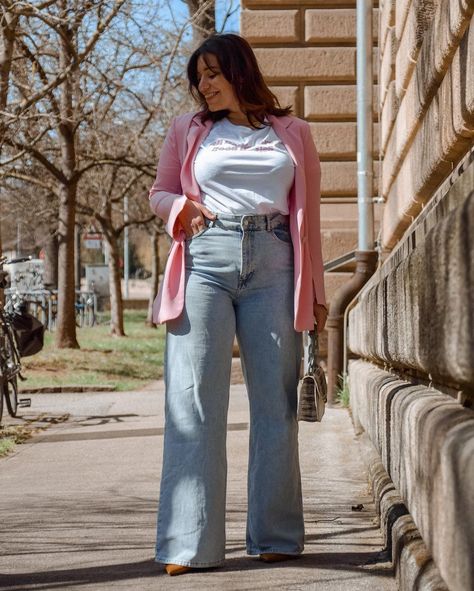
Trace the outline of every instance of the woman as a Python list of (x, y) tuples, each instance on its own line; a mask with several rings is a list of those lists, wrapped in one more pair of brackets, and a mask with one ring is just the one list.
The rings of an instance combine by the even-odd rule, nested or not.
[(237, 336), (250, 405), (250, 442), (248, 484), (247, 552), (269, 562), (297, 556), (303, 551), (304, 530), (298, 450), (297, 393), (301, 355), (301, 331), (313, 328), (316, 320), (319, 332), (324, 328), (326, 314), (320, 237), (319, 204), (320, 166), (308, 123), (290, 115), (290, 107), (282, 108), (265, 83), (250, 45), (237, 34), (222, 34), (209, 37), (190, 57), (187, 70), (190, 90), (201, 110), (174, 118), (161, 151), (156, 180), (150, 192), (150, 207), (166, 224), (167, 230), (174, 240), (161, 289), (154, 306), (155, 321), (167, 323), (165, 366), (166, 393), (164, 451), (158, 520), (156, 561), (165, 563), (168, 574), (179, 574), (194, 569), (221, 565), (225, 556), (226, 428), (233, 340)]

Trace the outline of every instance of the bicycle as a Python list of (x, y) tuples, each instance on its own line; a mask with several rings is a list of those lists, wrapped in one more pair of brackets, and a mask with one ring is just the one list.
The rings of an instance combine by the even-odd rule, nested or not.
[[(18, 406), (31, 406), (31, 399), (23, 399), (19, 402), (18, 395), (18, 378), (25, 379), (21, 374), (22, 365), (12, 322), (12, 317), (13, 313), (5, 310), (2, 302), (0, 300), (0, 422), (3, 415), (3, 400), (5, 399), (8, 411), (11, 416), (16, 417)], [(2, 269), (3, 265), (9, 261), (4, 257), (0, 257), (0, 290), (8, 286), (8, 272)], [(19, 258), (8, 262), (23, 262), (29, 258)]]
[(86, 292), (76, 291), (76, 301), (75, 305), (76, 321), (76, 326), (80, 328), (85, 326), (92, 327), (97, 324), (96, 310), (97, 306), (96, 300), (96, 296), (94, 292)]

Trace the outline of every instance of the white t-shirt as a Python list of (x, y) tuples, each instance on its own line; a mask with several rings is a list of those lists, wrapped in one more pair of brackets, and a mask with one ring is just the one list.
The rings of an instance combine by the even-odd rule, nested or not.
[(201, 198), (204, 205), (213, 212), (241, 215), (248, 214), (266, 214), (278, 212), (288, 214), (288, 195), (294, 179), (294, 163), (286, 148), (271, 126), (256, 129), (231, 123), (226, 117), (214, 123), (208, 135), (200, 146), (194, 161), (194, 173), (201, 190)]

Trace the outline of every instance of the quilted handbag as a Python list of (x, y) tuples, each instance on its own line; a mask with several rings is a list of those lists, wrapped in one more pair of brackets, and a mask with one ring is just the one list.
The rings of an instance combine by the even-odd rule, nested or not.
[(316, 330), (309, 331), (308, 366), (300, 383), (297, 419), (300, 421), (317, 422), (321, 422), (323, 416), (325, 411), (325, 405), (327, 402), (327, 384), (325, 374), (318, 361), (319, 346), (318, 334)]

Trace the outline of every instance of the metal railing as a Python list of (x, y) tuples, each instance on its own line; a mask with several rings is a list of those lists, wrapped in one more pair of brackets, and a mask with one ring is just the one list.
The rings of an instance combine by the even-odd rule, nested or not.
[[(23, 291), (17, 289), (9, 288), (5, 290), (5, 309), (13, 308), (19, 304), (26, 306), (28, 312), (32, 314), (46, 326), (49, 331), (54, 331), (57, 322), (58, 294), (58, 290), (45, 290)], [(75, 304), (76, 324), (78, 327), (93, 326), (97, 323), (97, 296), (95, 292), (76, 290), (76, 300)]]

